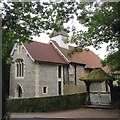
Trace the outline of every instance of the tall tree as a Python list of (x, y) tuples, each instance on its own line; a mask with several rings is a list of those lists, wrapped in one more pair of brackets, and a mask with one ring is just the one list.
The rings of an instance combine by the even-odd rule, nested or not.
[(119, 48), (120, 46), (120, 12), (120, 2), (113, 2), (97, 3), (98, 2), (91, 4), (87, 5), (89, 6), (84, 5), (81, 14), (77, 16), (78, 21), (82, 24), (84, 24), (87, 28), (88, 26), (88, 31), (84, 32), (80, 31), (77, 35), (78, 39), (81, 44), (81, 46), (84, 42), (85, 46), (92, 45), (99, 48), (100, 46), (103, 42), (108, 43), (109, 43), (109, 47), (110, 49)]
[(80, 46), (83, 47), (91, 45), (95, 47), (96, 49), (100, 48), (100, 45), (104, 43), (108, 43), (108, 50), (111, 51), (110, 53), (103, 62), (104, 62), (105, 65), (109, 65), (110, 66), (112, 71), (116, 70), (120, 70), (119, 55), (120, 57), (120, 6), (120, 2), (113, 2), (97, 3), (90, 4), (86, 6), (86, 5), (84, 6), (82, 11), (80, 15), (77, 16), (78, 21), (88, 27), (88, 31), (85, 32), (81, 31), (77, 32), (77, 34), (75, 34), (73, 38), (76, 40), (77, 39)]
[(116, 51), (114, 51), (109, 53), (107, 57), (104, 59), (102, 63), (104, 63), (102, 64), (106, 66), (107, 64), (111, 69), (111, 71), (120, 71), (120, 61), (119, 63), (120, 59), (120, 50)]
[[(28, 40), (32, 39), (31, 36), (34, 35), (40, 35), (40, 33), (45, 31), (48, 30), (54, 30), (59, 31), (64, 28), (62, 27), (63, 23), (67, 23), (72, 17), (72, 19), (76, 16), (78, 21), (85, 26), (88, 27), (88, 31), (84, 32), (85, 31), (75, 31), (74, 26), (73, 31), (73, 35), (71, 40), (74, 42), (78, 43), (79, 46), (83, 47), (87, 46), (92, 45), (98, 49), (103, 42), (109, 43), (109, 48), (111, 49), (118, 48), (119, 50), (120, 44), (120, 39), (119, 41), (120, 35), (120, 2), (116, 2), (94, 3), (88, 3), (68, 2), (50, 3), (28, 2), (25, 3), (21, 2), (15, 2), (13, 3), (4, 3), (3, 5), (2, 12), (3, 30), (3, 56), (6, 56), (5, 57), (9, 55), (9, 50), (13, 44), (19, 40), (20, 41), (25, 42)], [(68, 31), (69, 33), (69, 29), (67, 29)]]
[[(3, 3), (3, 6), (1, 10), (2, 14), (2, 24), (3, 30), (2, 28), (3, 34), (3, 56), (7, 57), (9, 54), (8, 50), (14, 43), (19, 41), (26, 42), (27, 40), (31, 40), (33, 35), (37, 35), (39, 36), (41, 32), (46, 32), (44, 31), (51, 30), (59, 31), (64, 28), (62, 27), (63, 23), (67, 23), (73, 16), (73, 14), (75, 14), (78, 9), (76, 6), (78, 3), (69, 2), (65, 3), (64, 2), (56, 3), (49, 3), (31, 2), (15, 2), (11, 3)], [(81, 9), (80, 7), (79, 9)]]

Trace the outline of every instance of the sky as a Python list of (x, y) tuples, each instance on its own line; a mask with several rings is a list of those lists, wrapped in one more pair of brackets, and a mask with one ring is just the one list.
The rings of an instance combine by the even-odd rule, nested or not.
[[(106, 51), (107, 44), (105, 43), (101, 45), (101, 49), (97, 50), (93, 47), (91, 45), (89, 48), (90, 50), (94, 52), (94, 53), (100, 57), (100, 59), (104, 60), (105, 56), (110, 52)], [(74, 19), (69, 20), (69, 22), (68, 23), (64, 23), (64, 27), (67, 28), (68, 26), (72, 28), (72, 26), (75, 26), (77, 28), (75, 29), (79, 31), (80, 30), (86, 31), (88, 28), (85, 27), (78, 22), (74, 16)], [(41, 33), (40, 37), (37, 37), (33, 36), (33, 38), (34, 40), (39, 42), (48, 43), (50, 39), (48, 35), (44, 33)], [(69, 33), (69, 36), (71, 36), (71, 33)]]

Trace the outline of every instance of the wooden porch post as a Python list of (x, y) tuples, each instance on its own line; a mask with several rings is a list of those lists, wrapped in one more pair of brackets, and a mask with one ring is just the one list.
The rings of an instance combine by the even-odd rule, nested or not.
[(90, 97), (90, 89), (91, 81), (85, 81), (87, 80), (84, 81), (86, 85), (87, 95), (87, 104), (90, 105), (91, 104)]
[(113, 93), (112, 93), (113, 81), (110, 80), (109, 79), (108, 84), (110, 87), (110, 92), (111, 98), (111, 102), (113, 102)]

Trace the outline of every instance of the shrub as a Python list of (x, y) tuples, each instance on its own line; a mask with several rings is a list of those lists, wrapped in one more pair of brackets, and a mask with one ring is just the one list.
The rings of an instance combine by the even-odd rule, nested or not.
[(50, 97), (36, 98), (32, 98), (16, 99), (8, 99), (7, 103), (8, 111), (11, 112), (42, 112), (53, 111), (57, 111), (71, 109), (79, 108), (83, 106), (86, 96), (86, 93), (82, 93), (80, 94), (69, 95), (59, 96)]

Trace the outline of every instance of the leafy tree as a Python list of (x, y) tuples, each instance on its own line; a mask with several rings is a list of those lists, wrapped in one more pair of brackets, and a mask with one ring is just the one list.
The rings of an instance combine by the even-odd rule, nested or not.
[(119, 51), (115, 51), (108, 54), (108, 55), (103, 62), (102, 62), (104, 66), (108, 65), (111, 69), (111, 71), (117, 71), (118, 70), (119, 72), (120, 68), (120, 61), (119, 63), (120, 59), (120, 51), (118, 50)]
[[(62, 27), (63, 23), (67, 23), (70, 19), (71, 18), (73, 18), (73, 14), (77, 13), (78, 8), (75, 6), (79, 4), (77, 3), (70, 2), (64, 3), (65, 2), (55, 3), (49, 3), (31, 2), (14, 2), (12, 3), (3, 3), (3, 8), (1, 9), (2, 15), (2, 23), (3, 41), (3, 57), (7, 58), (9, 55), (8, 49), (9, 50), (11, 50), (11, 45), (12, 47), (14, 43), (19, 41), (20, 42), (25, 42), (29, 40), (31, 40), (33, 35), (40, 35), (40, 33), (50, 30), (60, 31), (65, 28)], [(81, 9), (80, 7), (79, 9)]]
[(80, 15), (80, 16), (77, 17), (79, 21), (87, 27), (88, 27), (88, 31), (85, 32), (77, 35), (81, 36), (80, 37), (80, 41), (86, 43), (90, 43), (85, 46), (92, 45), (95, 47), (99, 48), (100, 46), (103, 42), (108, 43), (109, 43), (109, 48), (111, 49), (120, 48), (120, 6), (120, 2), (104, 2), (106, 3), (101, 3), (101, 5), (100, 5), (97, 3), (93, 5), (91, 9), (89, 4), (89, 8), (86, 8), (86, 4), (84, 7), (85, 10), (82, 11)]
[[(95, 47), (97, 49), (99, 49), (101, 44), (106, 43), (108, 43), (108, 50), (111, 51), (110, 53), (103, 62), (105, 64), (103, 65), (108, 65), (110, 66), (112, 71), (116, 70), (120, 70), (120, 62), (119, 64), (120, 57), (119, 59), (120, 53), (120, 6), (120, 2), (113, 2), (97, 3), (96, 1), (96, 3), (85, 5), (84, 4), (83, 9), (80, 15), (77, 16), (78, 21), (88, 27), (88, 31), (85, 32), (81, 31), (75, 33), (74, 35), (74, 39), (77, 39), (78, 41), (79, 46), (84, 47), (91, 45)], [(73, 36), (71, 37), (73, 38)]]

